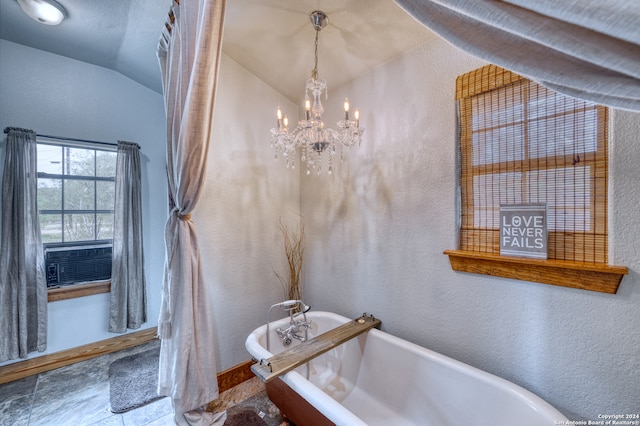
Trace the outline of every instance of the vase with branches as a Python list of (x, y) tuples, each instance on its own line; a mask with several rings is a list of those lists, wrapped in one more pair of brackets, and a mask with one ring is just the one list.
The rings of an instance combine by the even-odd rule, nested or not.
[(301, 299), (302, 295), (301, 273), (304, 255), (304, 223), (301, 219), (297, 228), (288, 226), (280, 220), (280, 227), (283, 238), (284, 250), (287, 260), (288, 270), (286, 274), (282, 275), (275, 271), (274, 272), (282, 285), (284, 298), (286, 300), (297, 300)]

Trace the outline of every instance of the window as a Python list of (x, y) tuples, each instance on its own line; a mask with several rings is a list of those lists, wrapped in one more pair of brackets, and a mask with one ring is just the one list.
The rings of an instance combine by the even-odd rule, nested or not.
[(499, 204), (532, 203), (546, 203), (549, 234), (549, 258), (580, 262), (607, 263), (607, 108), (556, 93), (522, 77), (494, 65), (490, 65), (458, 77), (456, 93), (460, 119), (461, 213), (460, 250), (499, 254)]
[(38, 205), (42, 238), (43, 243), (85, 242), (90, 241), (111, 240), (113, 233), (113, 213), (115, 180), (116, 152), (95, 149), (81, 148), (63, 145), (52, 145), (38, 141)]
[(113, 237), (115, 176), (117, 152), (83, 144), (62, 144), (39, 137), (37, 157), (38, 187), (38, 207), (42, 240), (44, 244), (48, 285), (53, 286), (108, 279), (111, 271), (111, 242)]

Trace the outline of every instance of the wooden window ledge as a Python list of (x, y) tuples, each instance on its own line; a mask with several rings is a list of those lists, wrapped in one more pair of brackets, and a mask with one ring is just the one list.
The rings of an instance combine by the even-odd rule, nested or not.
[(628, 273), (627, 267), (593, 263), (584, 263), (549, 259), (545, 260), (528, 258), (500, 256), (495, 254), (474, 252), (458, 250), (445, 250), (444, 254), (448, 255), (453, 270), (472, 273), (495, 276), (594, 291), (615, 294), (624, 275)]
[(48, 289), (48, 302), (51, 302), (69, 299), (110, 292), (111, 281), (102, 281), (100, 282), (94, 282), (83, 284), (74, 285), (57, 288)]

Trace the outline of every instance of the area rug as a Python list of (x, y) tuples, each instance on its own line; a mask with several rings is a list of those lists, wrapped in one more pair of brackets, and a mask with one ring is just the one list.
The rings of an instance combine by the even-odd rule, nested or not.
[(267, 425), (258, 414), (254, 411), (246, 409), (239, 412), (229, 415), (228, 416), (223, 426), (267, 426)]
[(110, 399), (111, 411), (114, 413), (122, 413), (144, 405), (162, 398), (157, 394), (157, 390), (159, 355), (159, 348), (120, 358), (110, 365), (108, 373), (110, 389)]

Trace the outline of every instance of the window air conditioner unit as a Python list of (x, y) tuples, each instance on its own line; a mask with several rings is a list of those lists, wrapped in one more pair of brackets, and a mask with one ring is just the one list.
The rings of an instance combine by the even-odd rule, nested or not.
[(94, 281), (109, 280), (111, 276), (112, 260), (112, 248), (111, 244), (95, 244), (85, 246), (45, 247), (45, 262), (47, 287), (54, 287), (68, 285), (77, 283)]

